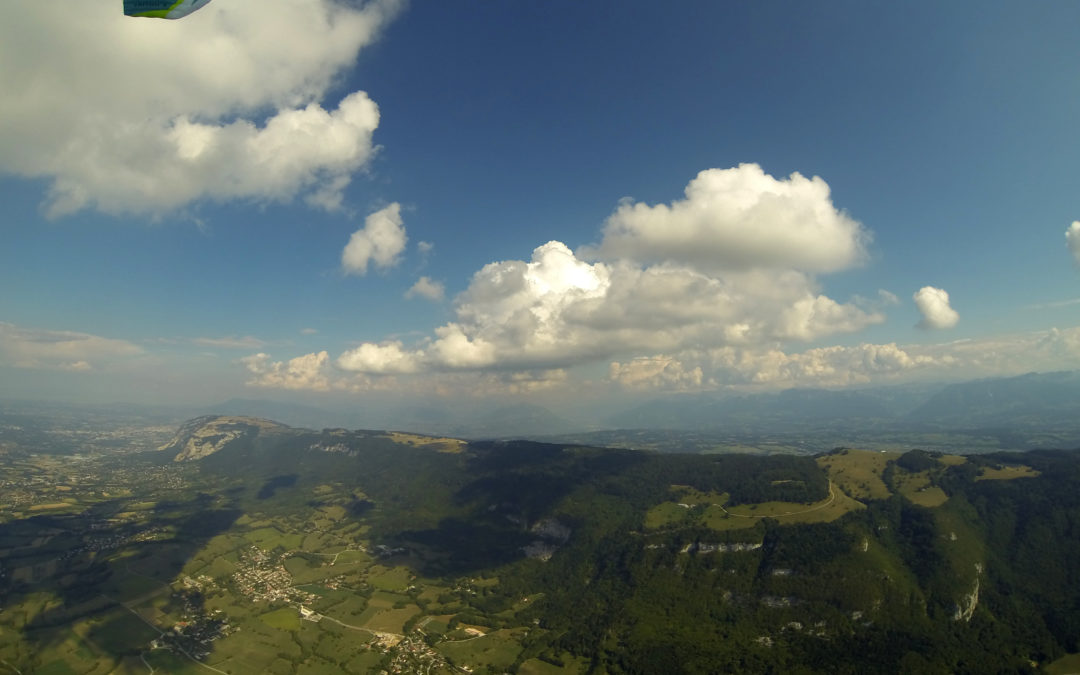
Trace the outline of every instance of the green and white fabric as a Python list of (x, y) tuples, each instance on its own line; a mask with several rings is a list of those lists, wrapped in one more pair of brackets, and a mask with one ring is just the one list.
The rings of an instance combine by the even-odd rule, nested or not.
[(182, 18), (207, 4), (211, 0), (124, 0), (124, 13), (129, 16), (174, 19)]

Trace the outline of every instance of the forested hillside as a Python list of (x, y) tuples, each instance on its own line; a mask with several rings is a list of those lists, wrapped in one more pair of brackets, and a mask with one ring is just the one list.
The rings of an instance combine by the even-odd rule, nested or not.
[[(666, 454), (525, 442), (474, 443), (394, 432), (296, 429), (260, 420), (211, 416), (187, 423), (162, 450), (128, 458), (72, 481), (66, 500), (4, 513), (0, 658), (27, 673), (60, 663), (73, 672), (138, 672), (143, 662), (170, 672), (196, 659), (225, 673), (356, 672), (687, 673), (970, 673), (1038, 671), (1080, 647), (1080, 494), (1080, 455), (1062, 451), (965, 456), (839, 449), (816, 457)], [(93, 649), (78, 648), (71, 635), (86, 635)], [(31, 457), (20, 471), (44, 471)]]

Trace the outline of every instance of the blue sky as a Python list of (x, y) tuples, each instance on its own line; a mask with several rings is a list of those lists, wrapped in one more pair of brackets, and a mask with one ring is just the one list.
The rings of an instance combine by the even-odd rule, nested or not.
[(389, 396), (576, 401), (581, 397), (655, 396), (670, 392), (853, 386), (1080, 368), (1080, 224), (1078, 178), (1080, 94), (1077, 4), (796, 2), (659, 4), (642, 2), (336, 3), (329, 0), (267, 0), (258, 7), (221, 0), (178, 22), (131, 19), (105, 1), (79, 12), (18, 0), (0, 13), (0, 184), (0, 397), (211, 403), (231, 396), (354, 399)]

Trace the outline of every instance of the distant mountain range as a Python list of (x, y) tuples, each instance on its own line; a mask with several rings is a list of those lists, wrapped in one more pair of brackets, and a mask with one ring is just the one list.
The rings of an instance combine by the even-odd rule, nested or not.
[(977, 380), (953, 384), (917, 384), (845, 390), (797, 389), (751, 395), (681, 394), (659, 397), (592, 424), (576, 423), (542, 406), (530, 404), (504, 406), (494, 409), (450, 409), (433, 405), (391, 408), (384, 411), (337, 410), (273, 401), (235, 399), (200, 410), (199, 414), (245, 415), (277, 420), (290, 425), (310, 427), (389, 428), (470, 438), (524, 438), (602, 430), (625, 429), (704, 431), (753, 434), (765, 432), (834, 429), (904, 429), (917, 431), (1028, 428), (1055, 430), (1080, 428), (1080, 370)]
[(656, 399), (609, 419), (609, 427), (646, 429), (775, 431), (801, 428), (825, 428), (837, 425), (860, 427), (900, 426), (915, 430), (941, 429), (1004, 428), (1022, 426), (1080, 427), (1080, 372), (1070, 371), (978, 380), (946, 385), (911, 385), (853, 390), (821, 390), (795, 389), (774, 393), (743, 396), (720, 396), (713, 394), (682, 395)]
[(1080, 371), (1069, 371), (1040, 374), (1030, 374), (1009, 378), (979, 380), (946, 386), (909, 414), (907, 419), (928, 424), (981, 426), (1048, 425), (1056, 427), (1064, 424), (1073, 426), (1080, 422)]
[(522, 403), (491, 408), (477, 402), (431, 400), (421, 404), (396, 403), (315, 405), (273, 400), (236, 398), (206, 407), (161, 407), (127, 404), (81, 406), (8, 400), (0, 403), (0, 419), (15, 424), (60, 416), (84, 419), (92, 425), (116, 420), (173, 423), (203, 415), (248, 416), (275, 420), (293, 427), (390, 429), (474, 439), (545, 438), (571, 435), (591, 441), (584, 434), (626, 430), (691, 433), (695, 432), (722, 433), (732, 437), (768, 434), (847, 435), (858, 432), (957, 432), (1020, 433), (1025, 438), (1001, 447), (1031, 447), (1032, 431), (1055, 433), (1060, 445), (1073, 447), (1072, 438), (1080, 440), (1080, 370), (977, 380), (954, 384), (916, 384), (845, 390), (799, 389), (748, 395), (707, 393), (663, 395), (614, 415), (589, 417), (589, 406), (563, 413), (539, 405)]

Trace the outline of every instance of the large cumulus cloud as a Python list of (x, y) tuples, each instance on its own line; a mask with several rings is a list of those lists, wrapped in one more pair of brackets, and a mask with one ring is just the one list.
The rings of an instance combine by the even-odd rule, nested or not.
[(117, 2), (71, 3), (15, 1), (0, 6), (0, 134), (0, 171), (50, 181), (45, 209), (54, 217), (91, 207), (110, 213), (158, 215), (200, 200), (288, 201), (300, 196), (319, 207), (336, 208), (351, 175), (366, 164), (373, 154), (372, 135), (380, 120), (377, 106), (361, 91), (324, 107), (323, 100), (336, 75), (354, 62), (358, 50), (372, 41), (398, 8), (396, 0), (377, 0), (362, 6), (325, 0), (262, 0), (257, 4), (218, 2), (177, 22), (124, 18)]
[(798, 269), (810, 272), (832, 272), (846, 268), (862, 259), (869, 233), (857, 222), (832, 205), (829, 185), (820, 177), (807, 178), (796, 172), (786, 179), (775, 179), (756, 164), (742, 164), (735, 168), (702, 170), (685, 188), (685, 198), (668, 204), (650, 205), (626, 200), (606, 221), (602, 243), (593, 251), (598, 257), (628, 259), (646, 263), (676, 259), (701, 270), (713, 272), (752, 268)]
[[(409, 347), (398, 342), (362, 344), (342, 354), (335, 363), (341, 370), (379, 375), (432, 371), (562, 369), (619, 356), (813, 340), (839, 333), (854, 332), (884, 319), (876, 304), (861, 301), (839, 302), (821, 292), (816, 274), (857, 264), (868, 236), (863, 227), (831, 205), (828, 186), (821, 178), (806, 179), (797, 174), (785, 180), (774, 179), (755, 164), (702, 172), (686, 188), (687, 199), (667, 206), (620, 205), (608, 220), (600, 243), (574, 251), (559, 240), (536, 247), (529, 259), (488, 263), (474, 275), (467, 289), (456, 298), (454, 320), (436, 329), (433, 335)], [(659, 362), (622, 367), (621, 374), (646, 372)], [(686, 380), (683, 374), (661, 369), (665, 376)]]

